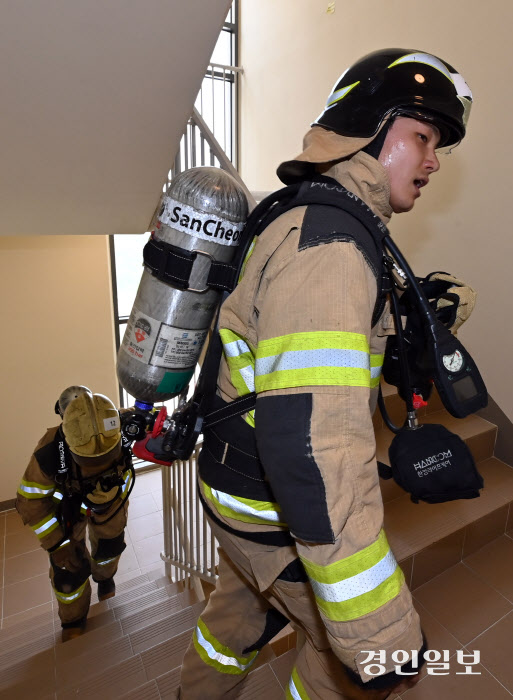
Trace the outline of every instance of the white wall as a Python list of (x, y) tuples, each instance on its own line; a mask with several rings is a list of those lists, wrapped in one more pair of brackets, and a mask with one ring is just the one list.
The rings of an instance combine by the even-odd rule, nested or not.
[(241, 118), (241, 173), (251, 190), (270, 190), (280, 185), (274, 173), (276, 166), (300, 152), (302, 139), (310, 123), (321, 113), (331, 88), (344, 69), (362, 55), (381, 47), (397, 47), (421, 49), (441, 56), (462, 73), (473, 91), (475, 99), (466, 140), (449, 156), (442, 156), (441, 170), (432, 179), (412, 213), (394, 217), (389, 227), (419, 275), (439, 268), (457, 274), (478, 289), (478, 303), (472, 318), (459, 335), (472, 353), (481, 370), (490, 393), (508, 416), (513, 420), (513, 377), (509, 369), (513, 340), (510, 293), (513, 237), (510, 231), (511, 167), (513, 160), (513, 142), (509, 137), (509, 124), (513, 108), (513, 94), (510, 83), (513, 49), (510, 32), (513, 21), (513, 4), (507, 0), (451, 2), (444, 0), (387, 0), (335, 1), (335, 13), (327, 14), (328, 0), (242, 0), (241, 61), (243, 68)]
[(2, 303), (0, 330), (2, 353), (1, 385), (2, 401), (0, 428), (1, 459), (0, 502), (15, 498), (17, 487), (34, 447), (47, 428), (58, 424), (60, 420), (54, 413), (54, 404), (62, 390), (71, 384), (84, 384), (96, 392), (106, 394), (118, 405), (118, 388), (115, 371), (115, 344), (108, 243), (108, 236), (52, 236), (0, 237), (0, 292)]

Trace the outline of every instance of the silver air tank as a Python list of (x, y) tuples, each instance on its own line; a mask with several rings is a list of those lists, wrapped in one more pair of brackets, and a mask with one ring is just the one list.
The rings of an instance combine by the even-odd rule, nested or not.
[(243, 190), (233, 177), (221, 169), (213, 167), (198, 167), (187, 170), (174, 178), (162, 200), (156, 228), (152, 235), (157, 240), (185, 250), (198, 251), (192, 268), (188, 289), (184, 291), (160, 280), (145, 266), (132, 310), (118, 355), (117, 372), (120, 383), (137, 401), (151, 404), (167, 400), (178, 395), (188, 383), (192, 375), (220, 299), (220, 291), (205, 288), (212, 258), (220, 262), (230, 262), (240, 242), (248, 211), (247, 201)]

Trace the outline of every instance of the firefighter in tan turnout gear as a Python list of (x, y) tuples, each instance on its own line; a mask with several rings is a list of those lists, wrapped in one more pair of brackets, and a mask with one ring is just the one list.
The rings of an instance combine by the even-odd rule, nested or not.
[[(127, 521), (128, 498), (134, 479), (129, 447), (123, 444), (119, 413), (109, 399), (82, 386), (73, 386), (63, 391), (55, 407), (62, 418), (61, 425), (48, 430), (36, 447), (18, 489), (16, 507), (24, 522), (31, 527), (50, 557), (50, 577), (57, 601), (62, 628), (62, 640), (66, 641), (83, 633), (91, 598), (90, 574), (98, 585), (98, 599), (104, 600), (115, 595), (114, 577), (121, 554), (125, 548), (124, 531)], [(86, 529), (89, 535), (91, 554), (86, 547)]]
[[(184, 659), (179, 696), (183, 700), (229, 700), (240, 696), (242, 684), (263, 646), (289, 621), (304, 633), (305, 642), (298, 655), (286, 693), (287, 699), (317, 700), (369, 698), (383, 700), (394, 690), (403, 691), (417, 681), (425, 642), (405, 578), (392, 553), (383, 526), (383, 506), (377, 471), (375, 438), (372, 421), (386, 340), (393, 329), (382, 283), (382, 246), (378, 237), (373, 241), (356, 216), (333, 207), (313, 204), (294, 208), (278, 217), (259, 235), (243, 269), (242, 278), (221, 309), (219, 327), (224, 350), (214, 409), (254, 391), (257, 395), (255, 410), (206, 429), (198, 472), (202, 501), (221, 546), (218, 584), (199, 620)], [(391, 49), (369, 54), (346, 71), (332, 90), (326, 108), (305, 137), (304, 152), (277, 168), (284, 184), (329, 176), (317, 186), (348, 191), (352, 199), (387, 224), (393, 213), (409, 212), (439, 165), (436, 148), (457, 145), (464, 136), (472, 98), (467, 85), (454, 68), (435, 56), (420, 51)]]

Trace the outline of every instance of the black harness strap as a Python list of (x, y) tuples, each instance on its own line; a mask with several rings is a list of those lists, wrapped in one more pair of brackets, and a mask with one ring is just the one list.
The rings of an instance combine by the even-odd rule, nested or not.
[[(372, 320), (373, 325), (377, 322), (383, 311), (387, 294), (390, 288), (390, 277), (385, 265), (381, 264), (383, 257), (382, 244), (384, 237), (389, 234), (387, 227), (370, 209), (362, 200), (347, 190), (332, 178), (320, 176), (313, 181), (303, 182), (285, 187), (261, 201), (251, 214), (246, 226), (244, 243), (237, 251), (234, 267), (236, 271), (233, 281), (237, 281), (244, 260), (254, 237), (260, 235), (273, 221), (286, 212), (298, 206), (321, 205), (351, 214), (369, 232), (369, 248), (372, 243), (373, 248), (365, 257), (368, 262), (375, 261), (370, 266), (377, 279), (378, 292)], [(234, 400), (225, 407), (209, 412), (216, 391), (217, 377), (222, 354), (222, 345), (218, 330), (219, 315), (222, 303), (229, 294), (225, 293), (218, 310), (214, 332), (209, 345), (195, 393), (203, 407), (204, 420), (202, 430), (206, 430), (219, 423), (235, 416), (241, 415), (255, 408), (257, 396), (254, 392)], [(359, 248), (362, 249), (364, 243), (360, 242)]]

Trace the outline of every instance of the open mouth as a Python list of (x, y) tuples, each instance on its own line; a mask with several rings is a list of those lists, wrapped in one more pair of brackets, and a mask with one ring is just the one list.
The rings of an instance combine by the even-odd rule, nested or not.
[(414, 185), (419, 189), (427, 185), (428, 181), (427, 179), (415, 179), (414, 181)]

